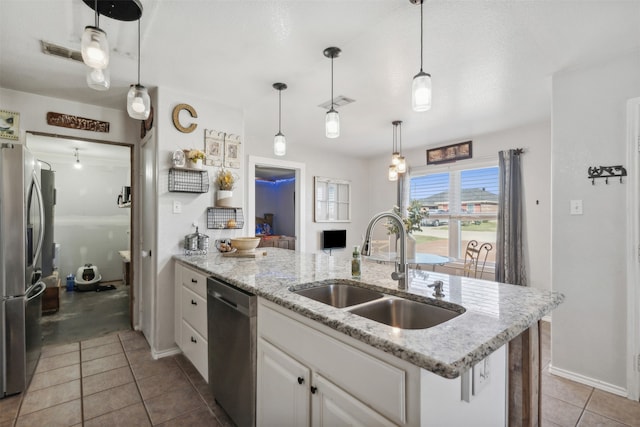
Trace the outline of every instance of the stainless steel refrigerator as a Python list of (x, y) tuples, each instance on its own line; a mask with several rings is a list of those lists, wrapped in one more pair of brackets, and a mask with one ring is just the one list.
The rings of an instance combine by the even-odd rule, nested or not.
[(0, 307), (0, 398), (24, 391), (29, 383), (40, 357), (42, 338), (40, 322), (41, 316), (42, 294), (46, 287), (41, 278), (40, 262), (44, 236), (44, 211), (40, 180), (40, 169), (32, 153), (21, 144), (1, 143), (0, 148)]

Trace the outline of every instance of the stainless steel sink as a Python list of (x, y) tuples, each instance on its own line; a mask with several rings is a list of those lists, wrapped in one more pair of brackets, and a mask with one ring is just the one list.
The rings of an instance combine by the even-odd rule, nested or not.
[(325, 283), (318, 286), (292, 291), (298, 294), (332, 306), (338, 308), (342, 308), (364, 303), (384, 297), (382, 293), (372, 290), (344, 283), (336, 282)]
[(423, 329), (432, 327), (457, 317), (465, 311), (463, 307), (455, 306), (460, 312), (429, 304), (409, 300), (392, 298), (373, 302), (348, 310), (352, 313), (390, 326), (405, 329)]

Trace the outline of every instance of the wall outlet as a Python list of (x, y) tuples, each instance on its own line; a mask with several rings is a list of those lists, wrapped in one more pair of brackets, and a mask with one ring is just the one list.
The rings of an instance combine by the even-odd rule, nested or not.
[(491, 376), (490, 373), (490, 361), (489, 356), (482, 361), (475, 365), (472, 369), (473, 373), (472, 384), (472, 395), (477, 395), (486, 385), (489, 381)]
[(570, 214), (573, 215), (582, 215), (583, 213), (583, 201), (581, 200), (571, 200), (570, 203)]
[(178, 214), (182, 213), (182, 205), (180, 201), (173, 200), (173, 212), (174, 214)]

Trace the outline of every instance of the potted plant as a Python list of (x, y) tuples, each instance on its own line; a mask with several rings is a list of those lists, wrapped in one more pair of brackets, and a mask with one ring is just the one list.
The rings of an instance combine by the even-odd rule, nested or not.
[(218, 172), (215, 179), (215, 184), (217, 188), (216, 202), (216, 206), (223, 207), (231, 207), (231, 200), (233, 193), (232, 191), (238, 178), (231, 171), (227, 169), (221, 168)]
[[(407, 258), (415, 258), (416, 250), (416, 245), (415, 238), (410, 234), (414, 231), (422, 231), (421, 226), (421, 220), (425, 217), (425, 213), (422, 210), (422, 203), (418, 200), (411, 200), (406, 210), (407, 215), (402, 215), (398, 206), (394, 206), (392, 210), (395, 214), (402, 218), (407, 234)], [(389, 235), (397, 234), (399, 230), (395, 222), (389, 221), (386, 226)]]
[(203, 162), (205, 158), (205, 154), (203, 151), (196, 149), (192, 149), (187, 152), (187, 157), (189, 160), (189, 165), (193, 168), (198, 169), (202, 169), (203, 165)]

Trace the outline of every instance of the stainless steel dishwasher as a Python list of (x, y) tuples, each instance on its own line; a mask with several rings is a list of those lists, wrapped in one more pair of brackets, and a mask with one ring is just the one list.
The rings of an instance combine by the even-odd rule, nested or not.
[(256, 306), (257, 300), (256, 296), (221, 280), (209, 276), (207, 280), (208, 328), (208, 351), (209, 385), (217, 402), (239, 427), (255, 426), (256, 400)]

